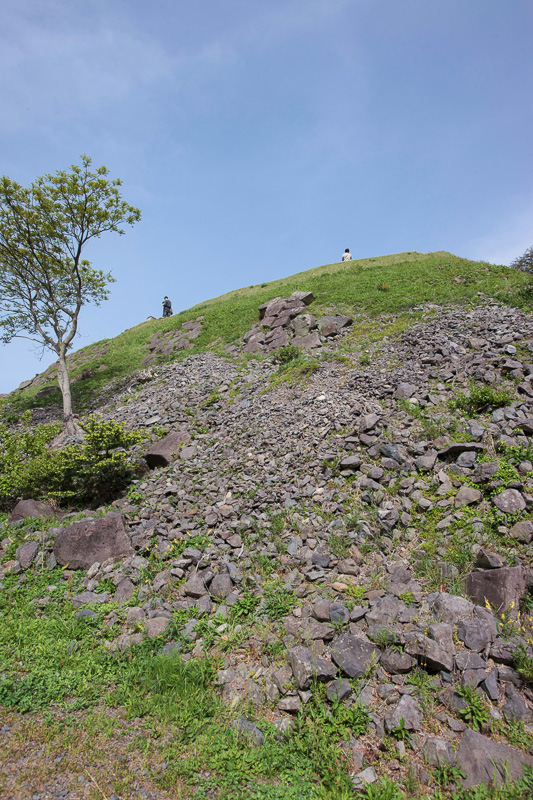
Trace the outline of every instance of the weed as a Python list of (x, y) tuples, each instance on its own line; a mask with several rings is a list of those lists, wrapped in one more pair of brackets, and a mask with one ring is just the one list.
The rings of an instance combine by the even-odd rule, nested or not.
[(408, 591), (406, 591), (399, 595), (399, 599), (401, 600), (408, 606), (412, 605), (414, 601), (414, 595), (412, 591), (406, 590)]
[(446, 788), (451, 785), (460, 785), (460, 780), (466, 778), (466, 773), (460, 768), (445, 762), (436, 767), (433, 773), (433, 777), (437, 786), (441, 788)]
[(460, 393), (449, 401), (450, 408), (463, 410), (470, 414), (478, 413), (489, 408), (498, 408), (507, 406), (511, 403), (513, 398), (510, 390), (504, 387), (496, 388), (489, 385), (481, 385), (472, 383), (469, 390), (469, 394)]
[(403, 716), (400, 720), (400, 724), (390, 731), (390, 735), (398, 741), (401, 741), (405, 743), (410, 746), (412, 745), (412, 732), (406, 728)]
[(264, 595), (265, 601), (262, 610), (269, 620), (273, 621), (288, 615), (296, 604), (297, 600), (296, 595), (277, 580), (264, 585)]
[(334, 555), (339, 558), (347, 558), (350, 552), (350, 548), (352, 543), (350, 538), (346, 534), (340, 533), (330, 533), (328, 542), (329, 548)]
[(459, 713), (467, 723), (471, 725), (474, 730), (482, 730), (486, 725), (490, 718), (490, 711), (484, 699), (470, 686), (466, 686), (456, 689), (457, 694), (467, 702), (467, 706), (459, 711)]
[(356, 602), (359, 603), (362, 601), (364, 596), (366, 592), (366, 587), (362, 586), (349, 586), (345, 589), (345, 593)]
[(248, 616), (255, 612), (259, 604), (260, 600), (249, 593), (238, 599), (236, 603), (231, 608), (230, 617), (232, 621), (235, 621)]
[(513, 655), (515, 670), (519, 673), (526, 683), (533, 683), (533, 658), (527, 648), (524, 644), (519, 644), (516, 648)]

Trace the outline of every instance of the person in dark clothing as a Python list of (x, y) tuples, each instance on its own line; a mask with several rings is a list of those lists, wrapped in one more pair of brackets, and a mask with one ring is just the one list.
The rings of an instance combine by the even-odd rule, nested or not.
[(162, 303), (163, 309), (163, 317), (167, 317), (172, 315), (172, 306), (171, 302), (168, 298), (166, 295)]

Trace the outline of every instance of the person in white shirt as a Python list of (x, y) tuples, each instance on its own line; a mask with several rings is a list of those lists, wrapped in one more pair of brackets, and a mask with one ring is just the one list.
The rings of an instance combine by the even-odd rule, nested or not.
[(342, 256), (342, 262), (352, 260), (352, 257), (349, 251), (349, 248), (346, 248), (344, 253)]

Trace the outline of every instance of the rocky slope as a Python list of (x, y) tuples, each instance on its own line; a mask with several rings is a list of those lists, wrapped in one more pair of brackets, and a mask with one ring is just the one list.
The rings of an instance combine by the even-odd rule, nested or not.
[[(124, 651), (149, 637), (189, 659), (214, 654), (221, 658), (217, 681), (224, 701), (266, 707), (281, 730), (285, 730), (324, 682), (328, 700), (362, 705), (371, 713), (368, 732), (343, 744), (355, 788), (386, 774), (403, 784), (412, 769), (427, 786), (432, 768), (446, 763), (461, 768), (465, 787), (488, 781), (506, 771), (514, 779), (533, 761), (533, 651), (531, 633), (533, 468), (529, 443), (533, 430), (533, 317), (494, 302), (470, 308), (426, 306), (415, 310), (396, 334), (394, 315), (381, 322), (391, 332), (362, 347), (344, 315), (318, 326), (302, 302), (292, 314), (289, 297), (277, 309), (278, 326), (267, 308), (268, 331), (258, 323), (227, 358), (198, 353), (170, 366), (153, 366), (122, 385), (97, 411), (152, 435), (146, 473), (104, 518), (87, 510), (85, 521), (51, 528), (44, 550), (25, 542), (3, 571), (32, 569), (40, 557), (49, 564), (87, 570), (81, 593), (71, 598), (81, 618), (92, 616), (98, 604), (114, 598), (120, 605), (107, 616), (108, 647)], [(275, 360), (243, 360), (242, 351), (271, 349), (273, 329), (283, 346), (294, 336), (314, 352), (280, 366)], [(241, 722), (249, 736), (261, 743), (261, 723)], [(79, 564), (71, 560), (87, 536), (92, 541)], [(115, 552), (100, 549), (111, 542), (119, 542)]]

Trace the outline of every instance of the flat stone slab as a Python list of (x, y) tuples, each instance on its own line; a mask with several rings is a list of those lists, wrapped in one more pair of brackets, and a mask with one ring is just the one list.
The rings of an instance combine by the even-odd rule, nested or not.
[(515, 748), (495, 741), (472, 730), (466, 730), (456, 752), (457, 766), (466, 772), (466, 778), (461, 780), (465, 789), (482, 783), (489, 785), (493, 780), (495, 784), (500, 785), (507, 781), (514, 781), (521, 777), (525, 765), (533, 767), (533, 757), (527, 755)]
[(67, 565), (72, 569), (87, 569), (97, 562), (101, 563), (109, 559), (116, 559), (120, 557), (133, 555), (134, 552), (124, 526), (122, 515), (117, 512), (111, 512), (103, 517), (88, 519), (74, 523), (61, 531), (56, 538), (54, 545), (54, 554), (58, 563), (63, 566)]

